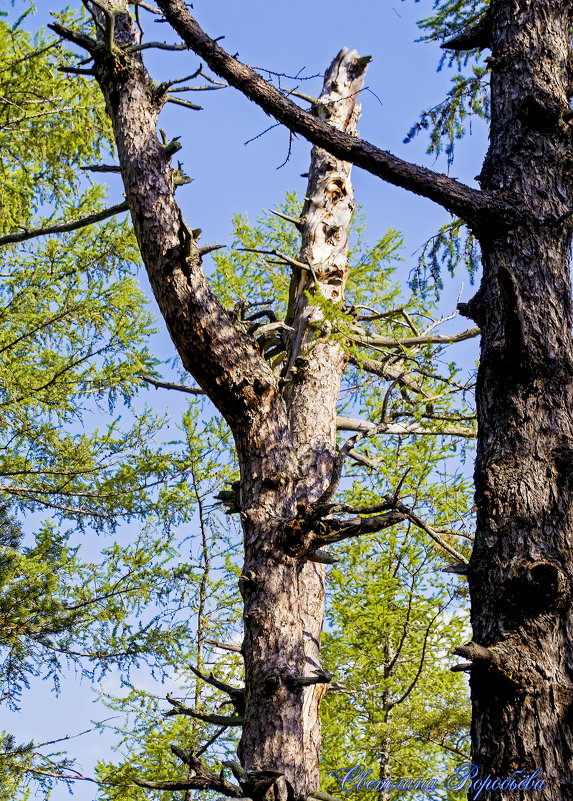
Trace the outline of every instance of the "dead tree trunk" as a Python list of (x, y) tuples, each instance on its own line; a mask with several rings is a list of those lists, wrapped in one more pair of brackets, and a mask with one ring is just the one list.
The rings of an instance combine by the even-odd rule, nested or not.
[(288, 128), (387, 181), (428, 198), (463, 218), (478, 236), (482, 248), (484, 273), (480, 291), (462, 310), (480, 325), (483, 337), (477, 391), (479, 426), (476, 472), (477, 537), (469, 571), (474, 642), (458, 649), (469, 661), (473, 705), (472, 754), (483, 778), (491, 774), (494, 785), (487, 796), (493, 801), (524, 799), (531, 788), (519, 785), (524, 775), (539, 770), (548, 786), (536, 788), (536, 799), (572, 798), (573, 766), (573, 669), (571, 591), (573, 576), (572, 432), (573, 371), (570, 260), (573, 200), (571, 186), (572, 153), (570, 100), (573, 86), (570, 52), (572, 0), (493, 0), (478, 26), (445, 44), (456, 50), (491, 47), (491, 143), (481, 175), (481, 191), (403, 160), (367, 142), (352, 140), (322, 124), (228, 54), (202, 31), (180, 0), (156, 0), (172, 25), (211, 68)]
[[(321, 671), (319, 650), (324, 608), (325, 564), (309, 560), (301, 549), (289, 547), (289, 533), (296, 535), (297, 518), (303, 518), (327, 489), (335, 455), (337, 403), (346, 358), (341, 344), (327, 341), (321, 313), (308, 297), (316, 293), (339, 304), (343, 300), (347, 274), (348, 235), (354, 205), (349, 164), (335, 159), (319, 148), (313, 148), (305, 203), (298, 225), (303, 241), (292, 275), (288, 323), (293, 329), (285, 354), (282, 380), (288, 424), (289, 459), (279, 485), (254, 496), (259, 524), (251, 528), (245, 501), (252, 491), (248, 460), (242, 467), (241, 505), (245, 535), (244, 601), (244, 651), (247, 705), (239, 755), (248, 772), (269, 764), (281, 772), (299, 795), (319, 788), (320, 720), (319, 707), (327, 679)], [(366, 63), (354, 52), (341, 51), (327, 72), (323, 92), (314, 108), (335, 126), (355, 134), (358, 115), (357, 98), (363, 82)], [(272, 508), (261, 508), (267, 497), (272, 497)]]
[[(328, 327), (310, 298), (319, 294), (336, 303), (342, 303), (347, 274), (347, 249), (350, 221), (354, 206), (349, 165), (317, 148), (313, 150), (306, 201), (298, 227), (302, 233), (302, 249), (294, 263), (289, 323), (294, 332), (286, 347), (283, 375), (276, 374), (265, 361), (254, 332), (222, 307), (204, 278), (197, 232), (187, 226), (173, 197), (178, 176), (169, 164), (178, 142), (158, 142), (156, 127), (167, 89), (152, 83), (140, 57), (138, 33), (124, 0), (108, 10), (105, 3), (91, 10), (104, 33), (98, 41), (54, 27), (90, 52), (94, 61), (94, 74), (102, 90), (113, 126), (125, 191), (144, 263), (155, 295), (183, 364), (216, 404), (233, 431), (241, 472), (239, 503), (244, 536), (245, 560), (239, 584), (244, 603), (244, 634), (245, 690), (239, 719), (243, 728), (240, 747), (242, 794), (261, 799), (272, 785), (276, 799), (301, 798), (319, 787), (320, 703), (328, 677), (320, 668), (319, 648), (324, 606), (324, 564), (313, 554), (318, 546), (308, 517), (329, 486), (335, 457), (337, 401), (346, 358), (341, 345), (328, 340)], [(368, 60), (345, 50), (339, 54), (326, 75), (323, 94), (315, 105), (317, 115), (351, 135), (356, 133), (357, 101)], [(221, 781), (207, 779), (192, 757), (177, 749), (197, 776), (188, 779), (188, 788), (210, 786), (228, 795), (238, 794)], [(182, 782), (166, 789), (185, 789)]]

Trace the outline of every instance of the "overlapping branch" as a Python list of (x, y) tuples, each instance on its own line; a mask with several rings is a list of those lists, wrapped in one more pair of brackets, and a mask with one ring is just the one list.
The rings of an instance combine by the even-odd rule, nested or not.
[(430, 199), (459, 216), (473, 226), (513, 224), (523, 210), (492, 192), (486, 192), (471, 188), (449, 177), (406, 161), (365, 141), (336, 130), (307, 111), (303, 110), (251, 68), (230, 55), (203, 31), (191, 14), (188, 6), (181, 0), (158, 0), (158, 4), (168, 21), (186, 44), (207, 63), (210, 69), (291, 130), (341, 159), (351, 162), (388, 182)]
[(49, 226), (32, 229), (23, 228), (20, 232), (7, 235), (0, 237), (0, 246), (10, 244), (15, 244), (30, 240), (38, 237), (71, 232), (102, 221), (129, 210), (127, 202), (123, 202), (118, 204), (74, 221), (58, 223)]
[(190, 772), (195, 774), (183, 780), (161, 781), (152, 781), (133, 777), (131, 781), (138, 786), (149, 789), (173, 791), (182, 790), (211, 790), (219, 793), (229, 798), (240, 798), (244, 795), (240, 788), (225, 779), (222, 773), (217, 774), (208, 769), (196, 756), (191, 750), (172, 745), (171, 750), (182, 762), (190, 768)]
[(169, 694), (167, 694), (167, 701), (171, 704), (173, 708), (164, 714), (167, 717), (182, 715), (189, 716), (201, 721), (221, 726), (242, 726), (244, 722), (243, 717), (238, 715), (226, 716), (213, 713), (205, 713), (189, 707)]

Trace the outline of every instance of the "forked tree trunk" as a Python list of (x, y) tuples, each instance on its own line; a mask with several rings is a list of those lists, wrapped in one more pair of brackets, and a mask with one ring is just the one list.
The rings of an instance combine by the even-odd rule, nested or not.
[[(283, 801), (319, 788), (320, 705), (326, 678), (320, 675), (319, 648), (324, 606), (324, 564), (309, 560), (311, 549), (297, 537), (298, 518), (322, 496), (330, 482), (335, 454), (337, 399), (346, 359), (341, 345), (329, 340), (324, 321), (307, 294), (319, 293), (336, 303), (343, 301), (347, 272), (348, 234), (354, 206), (349, 164), (336, 159), (317, 148), (313, 150), (306, 200), (298, 227), (302, 233), (302, 250), (294, 264), (289, 321), (294, 332), (286, 347), (283, 376), (272, 371), (244, 325), (221, 307), (202, 273), (198, 233), (187, 226), (174, 199), (176, 176), (169, 163), (178, 143), (160, 144), (156, 132), (157, 118), (165, 100), (165, 90), (153, 85), (137, 52), (138, 34), (123, 0), (123, 12), (113, 11), (113, 42), (78, 42), (94, 54), (94, 72), (103, 92), (114, 129), (124, 186), (141, 252), (156, 299), (185, 366), (218, 406), (233, 431), (241, 472), (239, 504), (244, 535), (245, 561), (239, 584), (244, 601), (245, 710), (239, 753), (243, 769), (250, 775), (248, 794), (259, 800), (272, 783), (275, 797)], [(358, 112), (357, 101), (368, 60), (343, 50), (326, 74), (323, 94), (315, 106), (318, 115), (346, 133), (355, 135)], [(98, 11), (100, 26), (109, 32), (110, 16)]]

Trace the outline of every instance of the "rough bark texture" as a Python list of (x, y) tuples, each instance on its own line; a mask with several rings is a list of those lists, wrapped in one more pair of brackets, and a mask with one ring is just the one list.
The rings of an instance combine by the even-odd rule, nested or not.
[[(302, 259), (310, 269), (294, 276), (290, 321), (296, 331), (287, 351), (286, 372), (281, 382), (262, 357), (257, 344), (215, 298), (203, 275), (196, 233), (187, 227), (173, 198), (174, 173), (169, 163), (178, 143), (160, 144), (155, 127), (165, 97), (152, 84), (138, 55), (117, 47), (137, 44), (136, 32), (125, 10), (115, 18), (115, 45), (67, 32), (67, 38), (89, 51), (113, 123), (127, 200), (152, 287), (184, 365), (223, 413), (234, 433), (241, 466), (240, 502), (247, 558), (240, 582), (245, 604), (246, 713), (240, 756), (247, 771), (268, 768), (285, 774), (275, 791), (281, 801), (315, 788), (317, 777), (319, 691), (303, 688), (298, 679), (312, 674), (321, 622), (323, 579), (321, 566), (304, 562), (310, 548), (294, 536), (309, 505), (321, 497), (333, 469), (336, 399), (344, 358), (336, 343), (309, 340), (309, 332), (323, 323), (302, 291), (312, 286), (333, 300), (341, 299), (344, 287), (345, 220), (352, 203), (345, 158), (388, 181), (431, 199), (460, 215), (473, 227), (482, 245), (484, 273), (480, 291), (464, 310), (483, 330), (477, 393), (479, 425), (476, 471), (477, 535), (469, 572), (474, 643), (457, 650), (470, 661), (473, 710), (472, 755), (482, 775), (505, 780), (515, 771), (540, 772), (548, 784), (534, 793), (542, 801), (573, 798), (573, 619), (571, 606), (573, 507), (573, 373), (570, 253), (572, 232), (570, 0), (491, 0), (486, 41), (492, 48), (492, 112), (490, 146), (481, 175), (481, 191), (406, 162), (358, 139), (321, 104), (318, 115), (302, 110), (202, 32), (182, 0), (156, 0), (173, 27), (214, 70), (290, 128), (333, 153), (335, 160), (316, 150), (303, 223)], [(342, 54), (325, 88), (335, 94), (360, 77), (354, 54)], [(532, 789), (493, 786), (487, 793), (489, 801), (514, 801), (528, 797)]]
[[(487, 230), (479, 230), (484, 270), (482, 285), (467, 311), (482, 328), (481, 362), (478, 377), (478, 450), (475, 474), (479, 525), (469, 574), (474, 642), (490, 652), (474, 649), (471, 682), (473, 708), (472, 757), (484, 776), (507, 778), (518, 769), (530, 774), (539, 768), (548, 785), (535, 799), (573, 799), (573, 623), (571, 603), (573, 520), (571, 499), (573, 459), (573, 369), (570, 270), (571, 224), (571, 128), (568, 122), (570, 77), (568, 65), (571, 4), (562, 0), (500, 0), (491, 3), (492, 49), (492, 110), (490, 146), (480, 178), (485, 189), (513, 196), (528, 209), (527, 224), (511, 227), (504, 236), (492, 237)], [(507, 788), (489, 792), (490, 801), (523, 799), (532, 791)]]
[[(322, 683), (303, 688), (295, 684), (297, 676), (311, 676), (320, 666), (319, 649), (323, 618), (326, 566), (285, 556), (284, 571), (277, 594), (273, 594), (277, 568), (268, 562), (263, 541), (245, 526), (245, 575), (257, 575), (245, 597), (245, 631), (244, 648), (247, 694), (247, 711), (241, 746), (241, 758), (247, 771), (261, 765), (271, 765), (284, 772), (297, 793), (304, 794), (319, 787), (320, 721), (318, 708), (326, 686)], [(296, 271), (291, 282), (291, 300), (288, 321), (294, 329), (285, 357), (285, 401), (288, 415), (293, 477), (292, 494), (281, 493), (274, 503), (289, 504), (284, 523), (319, 499), (329, 482), (335, 453), (337, 400), (346, 359), (339, 343), (325, 341), (321, 313), (305, 293), (317, 293), (334, 302), (342, 301), (347, 275), (347, 255), (350, 220), (354, 205), (349, 166), (317, 148), (313, 149), (306, 198), (299, 224), (303, 241), (298, 261), (310, 269)], [(323, 91), (315, 112), (330, 119), (332, 125), (354, 134), (358, 117), (357, 96), (361, 90), (366, 62), (344, 50), (337, 56), (326, 75)], [(276, 538), (276, 530), (265, 535), (267, 543)], [(285, 610), (283, 619), (277, 619), (277, 607)], [(258, 610), (258, 617), (253, 617), (251, 609)]]
[[(319, 667), (319, 648), (324, 606), (324, 565), (306, 561), (306, 551), (289, 548), (288, 527), (323, 494), (330, 480), (335, 452), (337, 400), (346, 358), (339, 344), (328, 341), (328, 328), (305, 293), (317, 293), (337, 303), (342, 302), (347, 274), (348, 233), (353, 206), (350, 166), (314, 148), (307, 197), (300, 223), (303, 243), (299, 259), (309, 267), (293, 277), (290, 321), (296, 332), (286, 350), (285, 373), (280, 379), (266, 363), (255, 339), (217, 300), (203, 275), (197, 232), (188, 227), (174, 198), (176, 177), (170, 161), (179, 143), (161, 143), (157, 136), (157, 119), (166, 98), (163, 90), (152, 83), (137, 49), (138, 33), (123, 0), (110, 15), (101, 9), (95, 13), (104, 34), (99, 42), (78, 38), (56, 25), (56, 30), (89, 50), (94, 59), (94, 73), (104, 95), (113, 126), (127, 202), (151, 286), (183, 364), (218, 407), (233, 430), (241, 472), (239, 503), (244, 534), (245, 562), (239, 585), (244, 601), (245, 706), (239, 754), (242, 766), (260, 785), (250, 785), (249, 795), (258, 800), (272, 784), (275, 798), (303, 797), (319, 787), (320, 705), (325, 683), (308, 683)], [(331, 65), (315, 113), (349, 135), (356, 134), (357, 102), (367, 61), (343, 50)], [(270, 783), (261, 788), (261, 771), (273, 771)], [(199, 786), (197, 775), (183, 789)]]
[[(348, 240), (354, 200), (350, 179), (351, 164), (337, 159), (318, 147), (313, 147), (308, 182), (300, 224), (302, 242), (298, 262), (310, 265), (308, 271), (296, 270), (291, 280), (290, 305), (287, 321), (295, 328), (287, 351), (286, 396), (294, 447), (302, 474), (314, 478), (297, 489), (297, 504), (309, 505), (316, 501), (328, 485), (335, 451), (337, 410), (340, 383), (346, 364), (346, 356), (339, 342), (311, 341), (324, 325), (321, 310), (309, 300), (307, 293), (316, 293), (338, 305), (343, 301), (348, 272)], [(360, 59), (356, 51), (341, 50), (326, 73), (322, 94), (313, 111), (337, 129), (354, 136), (360, 109), (357, 103), (368, 59)], [(305, 662), (305, 675), (311, 675), (320, 664), (319, 648), (322, 629), (325, 594), (325, 565), (307, 561), (302, 567), (299, 579), (300, 614), (303, 627)], [(303, 747), (307, 764), (308, 789), (318, 789), (320, 785), (319, 769), (320, 727), (319, 706), (327, 685), (321, 683), (305, 688), (303, 695)]]

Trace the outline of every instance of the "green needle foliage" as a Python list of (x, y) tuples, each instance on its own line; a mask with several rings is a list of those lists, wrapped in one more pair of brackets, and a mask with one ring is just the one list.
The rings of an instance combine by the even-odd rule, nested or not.
[[(330, 594), (323, 650), (324, 665), (336, 676), (337, 683), (322, 703), (323, 735), (322, 775), (324, 789), (340, 797), (342, 776), (355, 765), (363, 765), (372, 780), (429, 779), (436, 776), (440, 786), (431, 797), (446, 797), (443, 782), (468, 751), (469, 705), (465, 680), (450, 671), (452, 649), (467, 639), (467, 615), (460, 607), (456, 580), (440, 578), (443, 563), (430, 539), (409, 526), (401, 525), (381, 534), (352, 541), (335, 554), (341, 560), (330, 572)], [(436, 473), (437, 466), (452, 455), (446, 443), (418, 441), (386, 443), (382, 450), (385, 468), (370, 488), (379, 495), (400, 481), (405, 470), (409, 470), (401, 489), (404, 496), (423, 518), (448, 519), (453, 505), (468, 505), (468, 487), (464, 481), (441, 483)], [(419, 798), (413, 790), (380, 791), (379, 798)], [(346, 502), (365, 502), (363, 482), (346, 493)], [(367, 798), (375, 791), (357, 790), (352, 782), (341, 788)]]
[[(437, 157), (443, 153), (446, 155), (448, 170), (453, 166), (456, 143), (472, 131), (472, 122), (477, 119), (489, 119), (490, 105), (489, 66), (482, 58), (482, 51), (475, 49), (459, 51), (445, 51), (439, 63), (438, 70), (442, 69), (445, 63), (450, 67), (456, 67), (457, 72), (452, 75), (450, 88), (443, 101), (428, 109), (423, 110), (418, 120), (409, 130), (403, 142), (408, 143), (423, 131), (427, 131), (429, 138), (427, 153)], [(442, 274), (444, 267), (451, 275), (460, 264), (466, 267), (472, 281), (479, 267), (479, 254), (475, 237), (460, 220), (454, 220), (441, 228), (423, 247), (411, 280), (412, 290), (425, 292), (430, 288), (438, 296), (443, 287)], [(442, 43), (471, 28), (484, 18), (490, 2), (482, 0), (435, 0), (433, 13), (417, 23), (424, 34), (420, 41)]]
[[(186, 623), (193, 639), (179, 661), (176, 674), (169, 676), (166, 685), (177, 699), (200, 712), (230, 715), (234, 712), (229, 705), (221, 707), (221, 694), (189, 671), (188, 664), (195, 666), (204, 674), (213, 673), (218, 679), (240, 687), (242, 659), (239, 654), (213, 648), (209, 641), (231, 642), (239, 625), (242, 609), (237, 582), (240, 572), (240, 535), (238, 526), (223, 510), (221, 503), (213, 502), (222, 486), (231, 484), (238, 474), (232, 456), (230, 433), (217, 416), (203, 424), (198, 418), (197, 403), (193, 403), (183, 419), (192, 467), (192, 491), (196, 512), (194, 523), (200, 534), (190, 545), (194, 575), (188, 586), (189, 602), (193, 611)], [(166, 689), (160, 687), (155, 695), (141, 688), (136, 679), (132, 682), (124, 681), (124, 692), (119, 696), (103, 695), (104, 702), (123, 719), (113, 730), (118, 737), (122, 761), (110, 760), (99, 762), (96, 775), (101, 783), (98, 797), (110, 801), (141, 801), (147, 799), (163, 801), (165, 793), (134, 786), (133, 779), (153, 781), (185, 780), (188, 770), (171, 751), (172, 744), (201, 753), (211, 741), (209, 766), (219, 771), (221, 758), (235, 758), (238, 729), (207, 723), (187, 716), (163, 717), (170, 707), (165, 698)]]
[[(68, 53), (60, 42), (40, 32), (34, 37), (20, 28), (31, 7), (27, 2), (26, 8), (15, 25), (10, 26), (0, 18), (0, 144), (2, 179), (0, 187), (0, 235), (13, 232), (22, 226), (27, 226), (42, 204), (70, 205), (82, 190), (77, 181), (78, 166), (96, 162), (102, 154), (109, 151), (110, 132), (101, 97), (90, 82), (81, 77), (72, 78), (56, 69), (69, 62)], [(72, 15), (62, 15), (62, 20), (73, 23)]]
[[(467, 748), (469, 709), (465, 680), (450, 671), (452, 648), (467, 639), (463, 579), (442, 577), (441, 571), (452, 559), (436, 542), (409, 523), (332, 547), (332, 554), (341, 561), (330, 571), (322, 665), (335, 674), (334, 687), (323, 700), (324, 737), (322, 789), (342, 795), (333, 771), (364, 762), (377, 778), (382, 760), (389, 776), (445, 777)], [(350, 278), (343, 310), (325, 303), (322, 311), (332, 324), (332, 336), (342, 340), (355, 362), (344, 377), (341, 412), (378, 422), (384, 412), (390, 422), (414, 422), (437, 431), (445, 421), (471, 423), (472, 410), (465, 405), (466, 382), (436, 346), (404, 347), (399, 351), (381, 346), (370, 348), (352, 340), (352, 326), (359, 322), (374, 336), (399, 337), (423, 331), (432, 323), (433, 304), (419, 298), (402, 299), (394, 275), (400, 259), (401, 237), (389, 230), (373, 247), (366, 244), (363, 220), (357, 214), (350, 256)], [(240, 655), (205, 647), (205, 641), (239, 642), (240, 598), (237, 590), (239, 529), (208, 500), (236, 477), (229, 435), (214, 418), (201, 426), (187, 419), (189, 451), (196, 460), (196, 499), (212, 559), (197, 552), (196, 567), (205, 580), (196, 585), (198, 612), (192, 624), (198, 638), (186, 660), (230, 685), (242, 686)], [(363, 507), (395, 493), (464, 557), (470, 556), (471, 500), (470, 483), (462, 473), (466, 446), (446, 437), (377, 436), (356, 449), (377, 467), (353, 466), (336, 499), (348, 505)], [(161, 782), (185, 780), (187, 769), (171, 750), (171, 744), (200, 752), (206, 765), (217, 774), (224, 759), (232, 759), (238, 732), (181, 716), (161, 719), (170, 704), (132, 683), (124, 696), (106, 699), (111, 709), (129, 713), (129, 720), (116, 729), (122, 739), (120, 763), (109, 759), (98, 766), (99, 798), (109, 801), (160, 801), (168, 795), (161, 790), (133, 786), (133, 779)], [(248, 318), (264, 310), (280, 319), (287, 312), (290, 269), (275, 256), (255, 253), (251, 250), (273, 250), (296, 259), (299, 241), (295, 228), (269, 212), (251, 224), (245, 216), (236, 216), (234, 247), (216, 254), (212, 282), (241, 325), (254, 325)], [(206, 713), (233, 714), (227, 697), (182, 669), (170, 685), (175, 696), (191, 707)], [(397, 389), (391, 380), (368, 374), (361, 365), (369, 359), (408, 371), (414, 387)], [(301, 209), (295, 194), (289, 194), (279, 212), (296, 219)], [(232, 511), (231, 491), (226, 492), (225, 502)]]
[[(195, 608), (195, 569), (181, 541), (195, 504), (188, 484), (193, 467), (185, 432), (167, 433), (165, 416), (151, 411), (141, 399), (142, 376), (156, 373), (157, 363), (148, 345), (155, 326), (135, 277), (139, 259), (133, 236), (124, 222), (114, 219), (67, 234), (0, 245), (0, 703), (18, 710), (33, 679), (44, 678), (57, 692), (70, 669), (94, 682), (113, 669), (128, 679), (131, 669), (141, 666), (164, 677), (192, 647), (187, 619)], [(68, 60), (62, 45), (39, 35), (35, 38), (0, 19), (0, 237), (66, 220), (78, 220), (104, 209), (105, 190), (81, 175), (80, 167), (113, 156), (113, 145), (99, 95), (80, 77), (70, 78), (56, 69)], [(18, 743), (5, 731), (0, 752), (0, 799), (22, 799), (38, 787), (47, 794), (54, 776), (71, 770), (70, 760), (54, 744)], [(97, 544), (94, 533), (116, 533), (116, 540)], [(58, 204), (58, 220), (51, 213), (52, 204)]]

